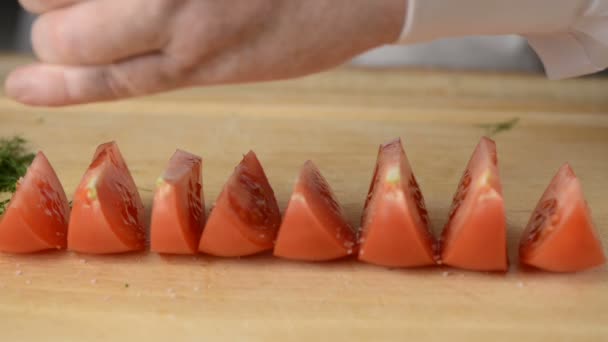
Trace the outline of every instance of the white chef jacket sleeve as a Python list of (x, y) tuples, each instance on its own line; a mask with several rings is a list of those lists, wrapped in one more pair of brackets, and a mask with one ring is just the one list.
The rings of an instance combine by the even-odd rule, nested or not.
[(405, 22), (398, 43), (405, 44), (425, 42), (437, 39), (475, 35), (492, 35), (519, 34), (526, 38), (541, 59), (549, 78), (556, 79), (585, 75), (600, 71), (608, 67), (608, 0), (406, 0), (408, 5)]

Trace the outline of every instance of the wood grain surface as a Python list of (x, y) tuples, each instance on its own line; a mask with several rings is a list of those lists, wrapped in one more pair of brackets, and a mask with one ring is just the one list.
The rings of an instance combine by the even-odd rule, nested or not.
[[(154, 182), (176, 147), (204, 156), (204, 192), (208, 204), (213, 203), (233, 167), (250, 148), (257, 152), (284, 210), (299, 167), (307, 158), (315, 161), (331, 184), (353, 224), (357, 225), (372, 172), (378, 144), (400, 135), (425, 196), (435, 232), (441, 231), (456, 184), (479, 137), (488, 132), (480, 126), (520, 118), (512, 129), (495, 134), (508, 215), (511, 270), (506, 274), (476, 273), (447, 268), (389, 270), (348, 260), (318, 264), (283, 261), (267, 256), (237, 259), (224, 259), (201, 256), (175, 257), (145, 253), (132, 255), (94, 256), (57, 252), (23, 256), (0, 255), (0, 341), (90, 341), (97, 340), (202, 341), (355, 341), (359, 340), (524, 341), (608, 341), (608, 271), (605, 267), (578, 274), (563, 275), (519, 270), (516, 264), (516, 248), (520, 233), (540, 195), (559, 166), (568, 160), (580, 177), (604, 246), (608, 246), (608, 80), (592, 79), (552, 82), (536, 76), (405, 70), (366, 71), (354, 69), (342, 69), (293, 81), (252, 85), (195, 89), (121, 102), (56, 109), (24, 107), (0, 96), (0, 137), (21, 134), (48, 155), (69, 195), (73, 192), (99, 143), (116, 139), (130, 167), (149, 209)], [(0, 75), (26, 59), (5, 56), (0, 59)]]

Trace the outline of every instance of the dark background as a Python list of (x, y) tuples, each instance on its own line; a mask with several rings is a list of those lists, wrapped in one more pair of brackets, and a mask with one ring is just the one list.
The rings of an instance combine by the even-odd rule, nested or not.
[(0, 0), (0, 50), (5, 51), (10, 50), (14, 50), (18, 44), (16, 34), (20, 12), (20, 8), (17, 1), (13, 0)]

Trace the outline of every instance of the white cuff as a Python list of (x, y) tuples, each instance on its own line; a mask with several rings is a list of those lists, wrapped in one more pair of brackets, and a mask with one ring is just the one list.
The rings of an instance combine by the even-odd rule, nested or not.
[(481, 35), (521, 34), (527, 38), (530, 44), (542, 60), (549, 77), (553, 79), (583, 75), (599, 71), (608, 67), (608, 0), (408, 0), (406, 20), (398, 42), (407, 44), (429, 41), (441, 38)]

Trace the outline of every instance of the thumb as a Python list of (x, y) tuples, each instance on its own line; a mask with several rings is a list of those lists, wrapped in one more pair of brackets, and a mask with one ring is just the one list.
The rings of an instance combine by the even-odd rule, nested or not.
[(173, 89), (183, 86), (183, 73), (172, 62), (169, 58), (161, 54), (153, 54), (132, 59), (109, 65), (79, 67), (47, 64), (34, 64), (19, 68), (11, 73), (5, 81), (5, 91), (8, 96), (24, 104), (38, 106), (61, 106), (91, 102), (106, 101), (145, 95)]

